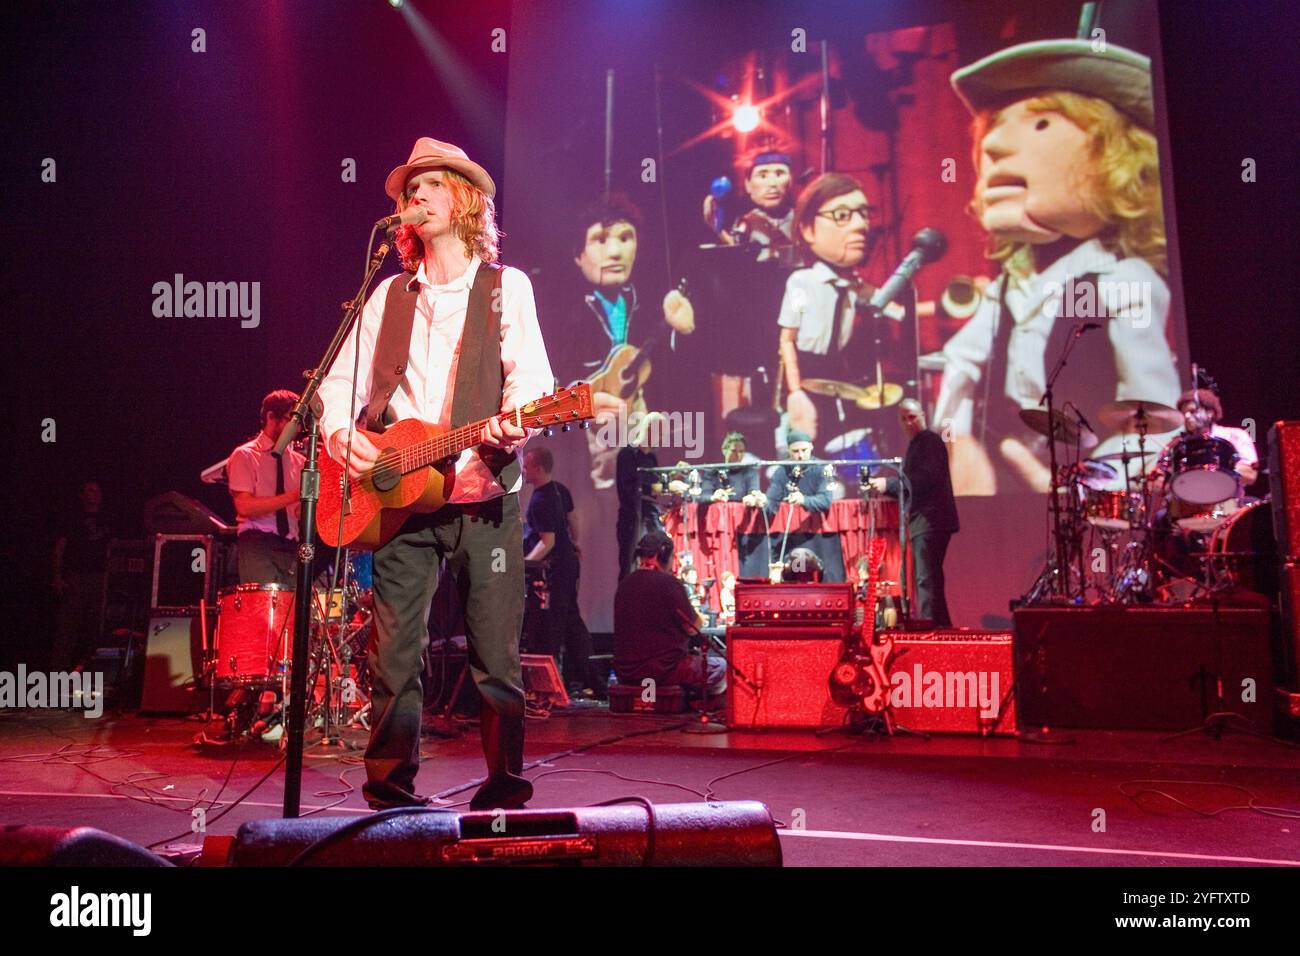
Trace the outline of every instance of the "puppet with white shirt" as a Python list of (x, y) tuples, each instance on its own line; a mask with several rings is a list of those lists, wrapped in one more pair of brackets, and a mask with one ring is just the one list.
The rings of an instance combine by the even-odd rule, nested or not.
[[(1050, 40), (1012, 46), (953, 73), (952, 87), (972, 113), (976, 181), (971, 208), (990, 237), (989, 255), (1000, 264), (1000, 275), (985, 287), (979, 310), (944, 347), (945, 372), (933, 420), (953, 437), (952, 469), (958, 495), (1049, 488), (1046, 440), (1031, 433), (1019, 419), (1019, 410), (1040, 407), (1049, 376), (1071, 337), (1076, 341), (1067, 367), (1055, 385), (1056, 408), (1071, 400), (1094, 425), (1098, 406), (1111, 400), (1138, 399), (1174, 405), (1181, 389), (1167, 330), (1170, 299), (1149, 59), (1130, 50), (1083, 40)], [(1078, 332), (1086, 322), (1098, 323), (1094, 330)]]

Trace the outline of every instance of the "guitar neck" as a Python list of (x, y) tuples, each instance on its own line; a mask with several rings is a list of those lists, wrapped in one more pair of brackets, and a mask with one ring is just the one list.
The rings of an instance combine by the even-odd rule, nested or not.
[(454, 428), (431, 439), (408, 446), (400, 450), (401, 462), (400, 471), (404, 474), (420, 469), (441, 460), (457, 456), (466, 449), (478, 444), (484, 426), (499, 415)]

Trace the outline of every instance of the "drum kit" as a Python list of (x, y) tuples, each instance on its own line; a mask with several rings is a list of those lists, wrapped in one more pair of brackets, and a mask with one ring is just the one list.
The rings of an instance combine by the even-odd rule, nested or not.
[[(294, 590), (277, 584), (248, 583), (225, 588), (218, 593), (218, 617), (213, 643), (206, 654), (203, 673), (210, 695), (209, 721), (222, 727), (199, 735), (200, 744), (226, 744), (254, 737), (284, 746), (284, 720), (291, 668), (295, 610)], [(344, 573), (337, 577), (327, 571), (318, 577), (313, 592), (309, 653), (307, 726), (321, 728), (325, 743), (337, 742), (336, 729), (355, 722), (365, 726), (368, 713), (368, 674), (364, 663), (373, 620), (371, 554), (344, 554)]]
[[(1059, 468), (1052, 506), (1060, 509), (1059, 540), (1042, 574), (1025, 598), (1027, 605), (1064, 600), (1068, 603), (1177, 604), (1222, 594), (1239, 587), (1261, 590), (1255, 571), (1272, 522), (1267, 500), (1246, 500), (1236, 465), (1240, 457), (1231, 442), (1206, 434), (1181, 433), (1160, 450), (1147, 439), (1182, 427), (1184, 417), (1176, 409), (1152, 401), (1128, 400), (1108, 403), (1097, 413), (1101, 423), (1121, 435), (1122, 450), (1076, 460)], [(1055, 412), (1052, 417), (1038, 408), (1022, 410), (1020, 420), (1037, 433), (1075, 447), (1080, 456), (1098, 445), (1085, 423)], [(1057, 573), (1057, 554), (1068, 564), (1063, 574)]]

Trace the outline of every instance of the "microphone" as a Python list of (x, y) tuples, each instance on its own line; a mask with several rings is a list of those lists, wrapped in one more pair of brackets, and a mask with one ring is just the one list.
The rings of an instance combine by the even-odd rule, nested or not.
[(730, 194), (733, 188), (730, 180), (726, 175), (715, 178), (710, 187), (710, 194), (715, 201), (710, 225), (715, 233), (721, 232), (724, 224), (724, 212), (721, 204)]
[(413, 206), (400, 213), (388, 216), (378, 220), (375, 224), (375, 229), (381, 229), (390, 234), (399, 227), (405, 225), (419, 225), (428, 219), (428, 215), (423, 207)]
[(872, 310), (879, 312), (896, 299), (921, 266), (938, 260), (945, 254), (947, 246), (946, 237), (939, 230), (927, 227), (918, 232), (912, 242), (912, 248), (893, 273), (870, 299), (869, 306)]

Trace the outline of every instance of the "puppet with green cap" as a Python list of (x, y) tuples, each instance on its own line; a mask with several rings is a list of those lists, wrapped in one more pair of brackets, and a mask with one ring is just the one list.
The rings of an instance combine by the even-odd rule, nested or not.
[(1018, 411), (1039, 406), (1053, 367), (1072, 336), (1090, 344), (1071, 355), (1071, 376), (1056, 384), (1057, 408), (1068, 398), (1093, 413), (1101, 402), (1137, 398), (1172, 405), (1181, 387), (1167, 336), (1169, 292), (1150, 65), (1147, 57), (1102, 41), (1062, 39), (1025, 43), (997, 52), (952, 74), (951, 85), (972, 114), (976, 178), (971, 208), (990, 238), (989, 255), (1000, 264), (1000, 275), (986, 286), (980, 308), (944, 348), (945, 372), (933, 420), (953, 433), (953, 476), (959, 494), (986, 494), (1026, 487), (1043, 492), (1050, 486), (1045, 440), (1026, 430)]

